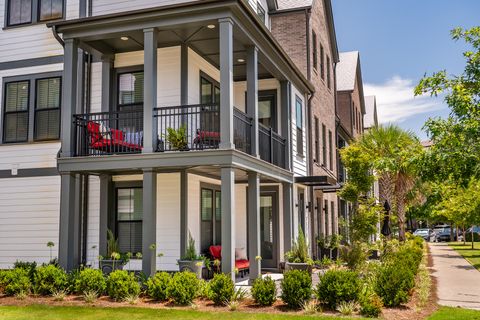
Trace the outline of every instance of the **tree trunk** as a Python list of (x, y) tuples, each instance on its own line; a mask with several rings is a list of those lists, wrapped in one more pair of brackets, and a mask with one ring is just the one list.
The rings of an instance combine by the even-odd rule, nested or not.
[(465, 229), (465, 225), (462, 226), (463, 231), (462, 235), (463, 233), (463, 245), (466, 245), (466, 236)]
[(474, 247), (474, 229), (472, 225), (471, 232), (471, 248), (473, 251)]

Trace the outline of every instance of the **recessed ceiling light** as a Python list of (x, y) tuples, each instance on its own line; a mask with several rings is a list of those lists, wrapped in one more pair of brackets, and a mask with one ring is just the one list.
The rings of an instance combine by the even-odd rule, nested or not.
[(130, 40), (129, 39), (129, 37), (127, 36), (123, 36), (119, 38), (124, 41)]
[(243, 58), (239, 58), (238, 60), (237, 58), (237, 62), (242, 63), (246, 62), (245, 61)]
[(206, 26), (208, 27), (206, 28), (213, 29), (216, 27), (214, 24), (210, 24)]

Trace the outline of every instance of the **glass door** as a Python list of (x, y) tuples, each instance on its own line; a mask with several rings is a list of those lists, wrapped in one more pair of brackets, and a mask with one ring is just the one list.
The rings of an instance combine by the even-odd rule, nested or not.
[(260, 197), (260, 228), (261, 246), (262, 268), (277, 268), (278, 264), (278, 259), (277, 254), (278, 250), (277, 227), (277, 216), (278, 218), (276, 202), (276, 193), (269, 192), (271, 193), (262, 193)]

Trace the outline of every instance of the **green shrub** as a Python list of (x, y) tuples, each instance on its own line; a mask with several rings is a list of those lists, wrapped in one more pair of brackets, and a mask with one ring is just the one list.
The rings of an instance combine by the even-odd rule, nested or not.
[(255, 302), (256, 303), (261, 306), (271, 306), (276, 301), (277, 291), (276, 285), (274, 280), (267, 276), (268, 277), (256, 279), (253, 284), (251, 291), (252, 296)]
[(34, 275), (36, 270), (37, 264), (36, 262), (31, 262), (21, 261), (17, 260), (14, 264), (14, 269), (23, 269), (27, 271), (30, 278), (30, 280), (33, 284), (34, 279)]
[(67, 279), (67, 275), (65, 271), (59, 267), (52, 265), (46, 265), (37, 268), (34, 276), (34, 280), (33, 284), (34, 292), (43, 295), (50, 295), (60, 290), (65, 290), (68, 284)]
[(104, 276), (101, 270), (97, 269), (85, 268), (79, 272), (78, 276), (75, 281), (75, 291), (78, 293), (83, 295), (87, 292), (92, 292), (92, 291), (97, 293), (97, 295), (101, 295), (105, 292), (106, 286), (106, 281)]
[(213, 302), (217, 305), (223, 304), (227, 304), (231, 301), (234, 294), (234, 284), (230, 276), (222, 273), (218, 273), (220, 274), (215, 274), (213, 279), (209, 282), (210, 297)]
[(293, 309), (297, 309), (301, 307), (304, 303), (311, 299), (312, 291), (312, 283), (311, 276), (308, 272), (304, 271), (296, 270), (292, 270), (285, 273), (281, 285), (282, 293), (281, 297), (284, 303), (286, 303), (289, 307)]
[(199, 281), (197, 278), (195, 273), (189, 272), (177, 272), (172, 278), (169, 286), (167, 291), (169, 296), (176, 304), (181, 305), (188, 305), (192, 303), (196, 296), (198, 292), (199, 286)]
[(75, 269), (67, 273), (67, 285), (66, 292), (69, 293), (73, 293), (77, 292), (76, 289), (76, 282), (80, 275), (81, 269)]
[(31, 283), (28, 271), (22, 268), (17, 268), (5, 271), (3, 274), (2, 284), (4, 288), (4, 292), (7, 296), (11, 296), (19, 294), (28, 294), (31, 289)]
[(168, 298), (168, 288), (172, 278), (167, 272), (158, 272), (152, 277), (148, 279), (146, 284), (147, 286), (147, 292), (148, 296), (156, 300), (161, 301), (166, 301)]
[(206, 280), (200, 279), (199, 282), (199, 287), (197, 295), (197, 297), (204, 299), (209, 299), (210, 297), (210, 289), (209, 284)]
[(358, 273), (349, 270), (333, 269), (327, 271), (322, 277), (321, 275), (315, 292), (318, 300), (327, 305), (332, 309), (336, 308), (338, 303), (342, 302), (357, 301), (361, 290), (361, 282)]
[(377, 294), (373, 293), (367, 297), (364, 297), (361, 301), (361, 305), (360, 312), (363, 316), (373, 318), (378, 318), (380, 315), (382, 311), (383, 303), (381, 299)]
[(342, 246), (340, 252), (340, 256), (341, 260), (345, 262), (350, 269), (355, 270), (359, 269), (366, 264), (369, 255), (369, 251), (367, 245), (363, 243), (356, 242), (349, 246)]
[(379, 268), (374, 287), (376, 293), (382, 298), (384, 305), (391, 307), (397, 306), (408, 301), (409, 294), (414, 286), (414, 275), (411, 269), (407, 265), (399, 264), (385, 264)]
[(131, 273), (125, 270), (116, 270), (109, 274), (107, 282), (107, 292), (109, 296), (113, 299), (117, 301), (121, 301), (125, 300), (128, 296), (135, 295), (139, 295), (140, 291), (140, 286), (133, 272)]

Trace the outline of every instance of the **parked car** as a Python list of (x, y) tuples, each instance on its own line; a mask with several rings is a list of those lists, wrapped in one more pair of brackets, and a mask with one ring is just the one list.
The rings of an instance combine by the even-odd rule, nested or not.
[(416, 229), (413, 234), (414, 236), (418, 236), (423, 238), (426, 241), (430, 241), (430, 238), (432, 234), (432, 230), (427, 228), (423, 228), (419, 229)]
[(447, 242), (456, 240), (457, 239), (457, 235), (455, 230), (453, 230), (453, 239), (451, 238), (452, 234), (450, 225), (445, 227), (435, 227), (434, 232), (433, 240), (434, 242), (438, 242), (447, 241)]
[(464, 241), (464, 237), (465, 237), (470, 241), (471, 241), (471, 237), (472, 231), (473, 228), (474, 238), (475, 240), (473, 241), (477, 241), (477, 239), (480, 239), (480, 226), (473, 226), (465, 230), (465, 232), (459, 230), (458, 241)]

